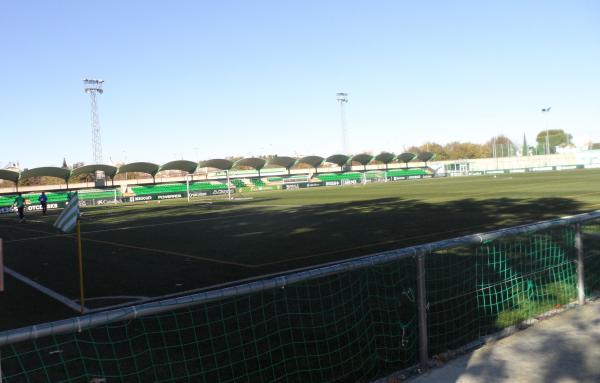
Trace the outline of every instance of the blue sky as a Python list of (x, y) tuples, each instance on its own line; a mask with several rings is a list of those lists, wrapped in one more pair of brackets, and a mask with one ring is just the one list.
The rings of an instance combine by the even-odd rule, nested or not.
[(89, 102), (80, 79), (87, 76), (105, 79), (105, 93), (99, 97), (104, 161), (148, 161), (160, 163), (181, 157), (192, 160), (237, 155), (282, 154), (332, 154), (341, 151), (340, 116), (335, 94), (340, 91), (351, 93), (347, 109), (350, 151), (401, 151), (406, 147), (430, 141), (445, 143), (453, 140), (483, 142), (500, 132), (520, 143), (525, 132), (530, 142), (545, 125), (540, 109), (550, 105), (549, 127), (566, 129), (578, 143), (591, 139), (600, 142), (600, 2), (594, 1), (300, 1), (171, 1), (138, 1), (66, 2), (4, 2), (0, 9), (0, 79), (0, 126), (5, 142), (0, 153), (0, 166), (15, 160), (25, 167), (60, 165), (64, 156), (69, 163), (92, 160)]

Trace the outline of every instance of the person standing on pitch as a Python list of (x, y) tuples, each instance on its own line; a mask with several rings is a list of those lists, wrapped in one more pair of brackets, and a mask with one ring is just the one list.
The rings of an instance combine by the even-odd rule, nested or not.
[(38, 199), (42, 207), (42, 213), (45, 217), (47, 214), (47, 197), (45, 194), (45, 192), (42, 192)]
[(19, 192), (13, 204), (13, 206), (17, 206), (19, 221), (20, 223), (24, 221), (24, 211), (25, 201), (23, 197), (22, 198), (22, 193)]

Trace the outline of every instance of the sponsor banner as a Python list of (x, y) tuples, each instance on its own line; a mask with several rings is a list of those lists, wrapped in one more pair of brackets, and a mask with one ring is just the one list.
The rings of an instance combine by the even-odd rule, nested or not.
[(157, 200), (175, 199), (179, 198), (183, 198), (185, 193), (176, 193), (172, 194), (161, 194), (157, 195)]
[(324, 184), (324, 182), (308, 182), (304, 184), (303, 184), (305, 188), (318, 187), (326, 186)]
[(341, 184), (340, 181), (336, 180), (332, 181), (327, 181), (325, 182), (325, 186), (339, 186)]
[[(209, 195), (226, 195), (228, 194), (228, 190), (226, 189), (211, 189), (213, 190), (208, 190), (205, 192)], [(234, 194), (236, 192), (236, 188), (234, 187), (230, 189), (231, 193), (232, 194)]]
[(326, 182), (302, 182), (300, 183), (290, 184), (286, 184), (282, 185), (283, 189), (290, 190), (296, 189), (305, 188), (319, 187), (326, 186)]
[(575, 165), (564, 165), (562, 166), (558, 166), (557, 165), (556, 170), (573, 170), (579, 168)]
[(531, 168), (531, 171), (550, 171), (555, 169), (551, 166), (547, 166), (545, 167), (539, 167)]
[(126, 202), (136, 202), (151, 201), (157, 199), (157, 195), (143, 195), (141, 196), (134, 196), (128, 197), (129, 200), (127, 201), (126, 199)]
[[(47, 209), (49, 210), (53, 210), (61, 208), (65, 208), (66, 204), (65, 202), (60, 202), (56, 203), (48, 203), (47, 205)], [(38, 204), (34, 205), (26, 205), (25, 208), (25, 212), (41, 211), (42, 210), (42, 206)], [(9, 206), (0, 208), (0, 214), (9, 214), (17, 211), (16, 207)]]
[(263, 191), (278, 190), (282, 188), (278, 185), (276, 186), (260, 186), (255, 188), (254, 190)]
[[(217, 190), (212, 190), (198, 191), (190, 192), (190, 198), (200, 197), (204, 197), (212, 195), (226, 195), (228, 194), (227, 189), (215, 189)], [(234, 194), (236, 190), (235, 188), (231, 188), (231, 194)], [(185, 198), (185, 193), (183, 193), (183, 194)]]
[[(114, 204), (115, 202), (114, 198), (109, 198), (111, 199), (93, 199), (79, 200), (79, 205), (80, 207), (91, 206), (96, 206), (108, 204)], [(120, 202), (121, 198), (117, 198), (117, 202)]]
[[(187, 198), (187, 192), (182, 192), (180, 193), (173, 193), (153, 194), (137, 196), (123, 197), (122, 200), (124, 202), (145, 202), (159, 200), (167, 200), (174, 199)], [(228, 195), (228, 189), (211, 189), (213, 190), (195, 191), (190, 192), (190, 198), (198, 197), (202, 197), (214, 195)], [(235, 188), (231, 188), (231, 194), (235, 194), (236, 190)]]
[(490, 170), (486, 171), (486, 174), (504, 174), (505, 172), (505, 170)]
[(526, 171), (526, 169), (510, 169), (509, 172), (512, 173), (525, 173)]

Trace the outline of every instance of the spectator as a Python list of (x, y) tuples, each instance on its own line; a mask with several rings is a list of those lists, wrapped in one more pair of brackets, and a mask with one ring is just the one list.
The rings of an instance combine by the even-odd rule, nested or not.
[(38, 199), (42, 207), (42, 213), (45, 217), (47, 214), (47, 197), (45, 194), (45, 192), (42, 192)]
[(22, 196), (22, 193), (19, 192), (13, 204), (13, 206), (17, 206), (19, 221), (20, 223), (24, 221), (24, 214), (25, 200)]

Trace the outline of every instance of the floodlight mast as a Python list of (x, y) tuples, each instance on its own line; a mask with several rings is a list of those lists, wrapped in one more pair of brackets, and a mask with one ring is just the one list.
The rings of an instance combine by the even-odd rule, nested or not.
[(547, 113), (550, 112), (551, 108), (552, 107), (546, 107), (548, 108), (543, 108), (541, 109), (542, 113), (546, 116), (545, 120), (546, 130), (546, 154), (550, 154), (549, 134), (548, 124), (548, 120)]
[(345, 113), (344, 104), (348, 103), (348, 93), (340, 92), (336, 94), (336, 98), (339, 103), (340, 107), (341, 126), (342, 138), (342, 153), (347, 155), (348, 151), (347, 133), (346, 124), (346, 118)]
[(83, 80), (85, 93), (90, 94), (91, 110), (92, 145), (93, 147), (93, 160), (95, 164), (102, 164), (102, 149), (99, 118), (98, 110), (96, 98), (96, 94), (103, 94), (103, 89), (102, 87), (104, 80), (84, 78)]

